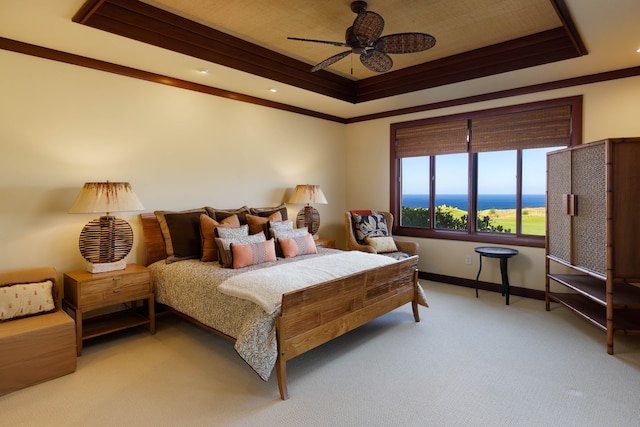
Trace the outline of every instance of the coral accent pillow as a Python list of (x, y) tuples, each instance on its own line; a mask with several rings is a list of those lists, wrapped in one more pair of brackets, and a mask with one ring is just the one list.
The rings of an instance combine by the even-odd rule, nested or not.
[(376, 236), (374, 237), (367, 237), (365, 240), (366, 243), (371, 246), (375, 249), (377, 253), (381, 253), (396, 252), (398, 251), (396, 244), (392, 237), (380, 236)]
[[(265, 235), (261, 231), (261, 233), (232, 238), (216, 238), (215, 240), (218, 247), (219, 255), (219, 262), (222, 267), (227, 268), (233, 268), (233, 256), (231, 248), (231, 244), (249, 244), (258, 243), (266, 241)], [(223, 231), (236, 230), (229, 228), (227, 229), (223, 228), (219, 228), (218, 231)]]
[(268, 235), (268, 229), (269, 221), (282, 221), (282, 214), (278, 211), (266, 217), (248, 214), (246, 216), (247, 223), (249, 226), (249, 234), (256, 234), (262, 231), (265, 232), (265, 235)]
[(280, 238), (278, 239), (284, 258), (290, 258), (302, 255), (311, 254), (317, 254), (317, 249), (312, 234), (306, 234), (305, 236), (288, 238)]
[(226, 218), (219, 222), (204, 214), (200, 214), (200, 228), (202, 252), (201, 262), (218, 261), (218, 253), (217, 246), (215, 243), (216, 232), (215, 231), (217, 227), (232, 228), (240, 228), (240, 223), (237, 215), (233, 215)]
[(249, 244), (244, 244), (230, 243), (233, 261), (232, 267), (236, 269), (252, 265), (276, 261), (276, 257), (274, 240), (273, 238), (267, 241)]
[(41, 313), (49, 312), (55, 309), (54, 300), (52, 295), (53, 283), (50, 279), (43, 282), (19, 284), (8, 286), (0, 287), (0, 321)]

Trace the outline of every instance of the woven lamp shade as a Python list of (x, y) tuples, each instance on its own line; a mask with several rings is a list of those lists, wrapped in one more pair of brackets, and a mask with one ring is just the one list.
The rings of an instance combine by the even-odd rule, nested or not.
[(297, 185), (288, 203), (293, 204), (307, 204), (304, 208), (299, 211), (296, 218), (296, 226), (299, 228), (307, 228), (310, 234), (315, 235), (318, 231), (320, 224), (320, 216), (318, 211), (310, 205), (313, 204), (328, 204), (327, 200), (319, 185), (312, 185), (306, 184), (304, 185)]
[(133, 232), (131, 227), (125, 220), (117, 218), (109, 213), (113, 212), (136, 211), (144, 209), (129, 183), (123, 182), (107, 182), (85, 183), (69, 212), (74, 213), (107, 213), (99, 218), (93, 220), (86, 224), (80, 234), (79, 241), (80, 252), (84, 259), (93, 264), (114, 263), (123, 260), (130, 251), (133, 244)]

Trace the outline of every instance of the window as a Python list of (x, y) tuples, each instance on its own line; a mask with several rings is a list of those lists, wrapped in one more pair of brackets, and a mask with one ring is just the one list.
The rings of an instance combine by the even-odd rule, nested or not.
[(517, 106), (395, 124), (391, 124), (391, 209), (396, 219), (394, 234), (403, 235), (537, 246), (544, 246), (546, 210), (546, 152), (580, 143), (581, 137), (582, 97), (573, 97)]

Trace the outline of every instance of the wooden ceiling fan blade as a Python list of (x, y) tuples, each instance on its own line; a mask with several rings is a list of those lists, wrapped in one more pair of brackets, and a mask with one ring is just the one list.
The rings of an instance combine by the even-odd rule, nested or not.
[(344, 42), (338, 42), (321, 40), (292, 37), (286, 37), (290, 40), (293, 40), (300, 41), (317, 43), (328, 44), (336, 46), (345, 47), (350, 47), (349, 45)]
[(393, 65), (393, 61), (390, 56), (385, 53), (381, 52), (372, 49), (365, 52), (360, 55), (360, 59), (363, 65), (369, 69), (375, 72), (385, 72), (391, 69)]
[(326, 59), (315, 66), (310, 70), (314, 72), (325, 68), (342, 59), (352, 53), (352, 52), (353, 51), (349, 50), (332, 56)]
[(384, 28), (384, 19), (378, 14), (374, 12), (363, 12), (358, 15), (353, 24), (353, 34), (360, 40), (368, 44), (379, 38)]
[(436, 43), (436, 39), (431, 35), (423, 33), (400, 33), (381, 37), (373, 44), (376, 50), (381, 52), (395, 54), (419, 52), (432, 48)]

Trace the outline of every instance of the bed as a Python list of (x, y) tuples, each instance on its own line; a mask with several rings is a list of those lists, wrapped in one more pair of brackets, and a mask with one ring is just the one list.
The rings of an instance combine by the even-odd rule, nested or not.
[[(414, 256), (401, 260), (381, 260), (385, 256), (318, 248), (316, 254), (284, 259), (280, 258), (275, 262), (235, 269), (223, 268), (217, 263), (191, 259), (167, 263), (167, 250), (158, 218), (154, 213), (142, 213), (141, 217), (143, 233), (144, 262), (151, 270), (156, 302), (167, 310), (232, 341), (237, 352), (265, 382), (275, 366), (281, 400), (288, 400), (286, 365), (287, 361), (354, 329), (407, 303), (411, 303), (415, 321), (420, 322), (418, 305), (427, 306), (418, 279), (418, 257)], [(259, 296), (257, 300), (242, 295), (248, 291), (241, 287), (227, 289), (230, 282), (244, 283), (258, 281), (279, 271), (298, 277), (311, 265), (329, 275), (322, 282), (306, 285), (302, 288), (283, 291), (274, 295)], [(362, 271), (344, 274), (326, 267), (345, 257), (345, 264), (358, 264), (364, 256)], [(376, 263), (374, 267), (366, 267), (371, 261)]]

